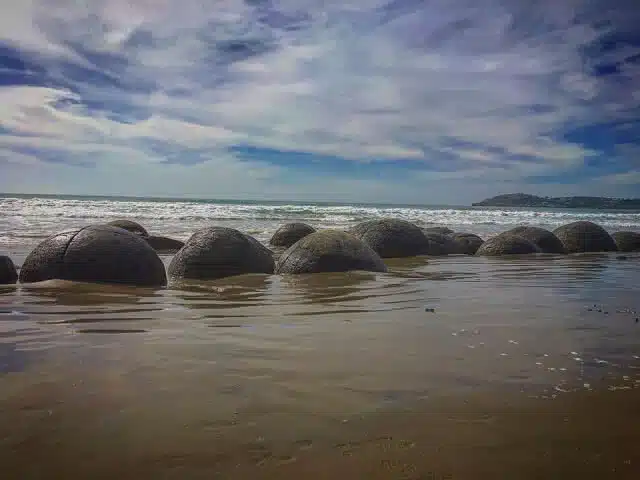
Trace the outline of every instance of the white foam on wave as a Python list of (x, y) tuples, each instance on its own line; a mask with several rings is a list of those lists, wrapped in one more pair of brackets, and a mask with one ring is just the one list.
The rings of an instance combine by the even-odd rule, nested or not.
[(348, 228), (358, 222), (373, 218), (394, 217), (410, 221), (422, 226), (445, 225), (455, 230), (471, 232), (485, 236), (494, 234), (517, 225), (535, 225), (551, 229), (573, 221), (588, 220), (598, 223), (610, 231), (625, 230), (640, 231), (640, 213), (623, 211), (548, 210), (522, 209), (443, 208), (388, 206), (288, 204), (164, 201), (91, 199), (18, 198), (1, 198), (0, 203), (0, 245), (32, 244), (34, 240), (71, 228), (75, 228), (94, 223), (104, 223), (119, 218), (128, 218), (140, 222), (152, 233), (170, 236), (182, 240), (187, 240), (194, 230), (213, 225), (229, 226), (247, 232), (255, 232), (256, 237), (265, 242), (281, 224), (291, 221), (303, 221), (320, 228)]

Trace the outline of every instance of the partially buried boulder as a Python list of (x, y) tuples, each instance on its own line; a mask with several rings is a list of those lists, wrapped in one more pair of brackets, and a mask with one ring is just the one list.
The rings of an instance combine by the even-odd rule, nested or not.
[(9, 256), (0, 255), (0, 284), (13, 284), (17, 282), (18, 276), (16, 268), (13, 262)]
[(429, 245), (429, 241), (422, 230), (412, 223), (398, 219), (380, 219), (362, 222), (351, 229), (350, 233), (360, 239), (372, 248), (381, 258), (407, 257), (425, 254), (428, 250)]
[(44, 240), (27, 256), (21, 268), (19, 278), (22, 283), (36, 282), (54, 279), (115, 284), (126, 284), (142, 286), (166, 286), (166, 272), (162, 262), (154, 250), (139, 236), (119, 228), (105, 225), (94, 225), (59, 233)]
[(287, 248), (306, 236), (317, 231), (313, 227), (305, 223), (297, 222), (293, 222), (281, 226), (270, 239), (270, 244), (279, 247), (287, 247)]
[(143, 237), (152, 248), (158, 252), (162, 253), (166, 253), (177, 252), (185, 245), (182, 241), (162, 236), (157, 236), (151, 235), (147, 237)]
[(482, 238), (475, 234), (469, 233), (454, 233), (449, 235), (452, 240), (458, 245), (458, 252), (464, 254), (470, 255), (474, 255), (480, 247), (484, 242)]
[(596, 252), (600, 252), (617, 251), (617, 247), (613, 238), (600, 226), (592, 222), (586, 221), (578, 221), (560, 227), (554, 230), (554, 234), (558, 237), (563, 244), (567, 253)]
[(424, 253), (431, 256), (440, 256), (460, 253), (460, 246), (451, 238), (447, 235), (440, 233), (432, 232), (425, 230), (425, 235), (428, 241), (428, 245), (426, 250)]
[(561, 254), (566, 252), (563, 244), (557, 236), (552, 232), (542, 228), (530, 226), (519, 226), (505, 232), (503, 234), (510, 234), (519, 236), (526, 239), (535, 244), (540, 248), (543, 253)]
[(340, 272), (358, 270), (365, 271), (386, 272), (387, 268), (378, 254), (368, 245), (356, 237), (348, 233), (335, 230), (321, 230), (305, 237), (297, 242), (284, 252), (277, 263), (275, 272), (279, 274), (295, 274), (329, 272)]
[(626, 252), (631, 252), (640, 251), (640, 233), (636, 232), (626, 231), (615, 232), (612, 236), (616, 244), (619, 251)]
[(272, 274), (274, 269), (273, 253), (252, 237), (232, 228), (222, 227), (208, 227), (196, 231), (188, 240), (183, 247), (173, 258), (167, 270), (171, 279), (188, 279), (211, 280), (244, 274), (255, 273)]
[(148, 236), (148, 231), (137, 222), (125, 219), (119, 219), (107, 223), (107, 225), (116, 227), (121, 228), (137, 235), (144, 237)]
[(477, 251), (475, 255), (482, 256), (521, 255), (522, 254), (541, 253), (541, 250), (538, 246), (526, 239), (515, 235), (507, 234), (503, 233), (489, 239), (483, 243)]

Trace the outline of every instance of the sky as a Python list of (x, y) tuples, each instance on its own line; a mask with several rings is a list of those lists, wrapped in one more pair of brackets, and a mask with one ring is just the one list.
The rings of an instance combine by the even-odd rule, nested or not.
[(277, 0), (4, 0), (0, 22), (0, 192), (399, 203), (422, 204), (468, 204), (496, 194), (520, 192), (551, 196), (580, 195), (640, 197), (640, 9), (633, 0)]

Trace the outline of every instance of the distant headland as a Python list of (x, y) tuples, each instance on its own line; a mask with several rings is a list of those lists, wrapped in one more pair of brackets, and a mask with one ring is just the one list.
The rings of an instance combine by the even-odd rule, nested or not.
[(517, 207), (556, 208), (578, 208), (601, 209), (640, 209), (640, 199), (624, 199), (601, 197), (582, 196), (562, 197), (543, 197), (521, 193), (505, 194), (486, 199), (480, 202), (472, 203), (472, 206)]

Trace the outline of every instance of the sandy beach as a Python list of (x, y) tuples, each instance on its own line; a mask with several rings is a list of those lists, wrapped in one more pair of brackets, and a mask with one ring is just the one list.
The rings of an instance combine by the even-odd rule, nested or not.
[(630, 253), (624, 260), (613, 254), (557, 255), (496, 259), (462, 256), (387, 260), (389, 274), (344, 273), (295, 276), (249, 275), (210, 282), (187, 283), (159, 290), (104, 286), (57, 281), (5, 287), (0, 291), (2, 366), (0, 381), (0, 454), (6, 478), (405, 478), (409, 479), (486, 478), (636, 478), (640, 468), (637, 462), (640, 368), (637, 286), (639, 255)]

